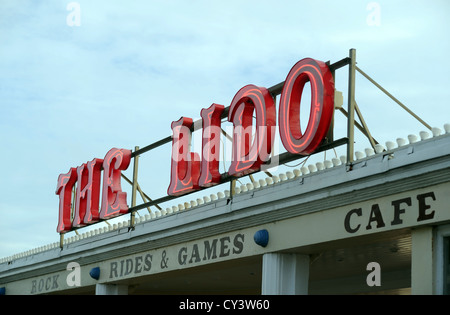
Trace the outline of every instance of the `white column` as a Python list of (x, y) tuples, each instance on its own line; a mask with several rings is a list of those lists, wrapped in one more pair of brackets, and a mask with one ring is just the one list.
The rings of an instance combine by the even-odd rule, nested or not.
[(128, 295), (128, 287), (127, 285), (107, 284), (96, 284), (96, 295)]
[(262, 295), (289, 295), (308, 294), (309, 268), (309, 264), (310, 260), (308, 255), (277, 253), (268, 253), (263, 255), (262, 280)]
[(446, 256), (447, 249), (444, 247), (449, 246), (445, 244), (445, 238), (450, 237), (450, 225), (441, 225), (436, 228), (434, 236), (434, 247), (433, 245), (434, 253), (434, 265), (435, 271), (434, 276), (435, 282), (434, 294), (441, 295), (446, 294), (446, 288), (447, 284), (446, 277), (447, 270), (446, 265), (448, 264)]
[(429, 295), (433, 294), (434, 283), (433, 270), (434, 265), (433, 260), (433, 227), (420, 227), (411, 231), (412, 237), (411, 278), (411, 294), (416, 295)]

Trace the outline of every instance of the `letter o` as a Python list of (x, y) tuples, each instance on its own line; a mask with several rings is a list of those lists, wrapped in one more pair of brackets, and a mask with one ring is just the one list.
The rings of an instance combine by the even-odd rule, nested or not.
[[(300, 154), (307, 155), (314, 152), (328, 132), (333, 114), (334, 108), (334, 82), (332, 74), (327, 65), (323, 62), (309, 58), (305, 58), (296, 63), (287, 76), (282, 92), (280, 100), (279, 115), (279, 129), (281, 141), (288, 152), (295, 154)], [(303, 135), (300, 126), (300, 105), (304, 85), (309, 81), (311, 85), (311, 105), (310, 115), (307, 127)]]

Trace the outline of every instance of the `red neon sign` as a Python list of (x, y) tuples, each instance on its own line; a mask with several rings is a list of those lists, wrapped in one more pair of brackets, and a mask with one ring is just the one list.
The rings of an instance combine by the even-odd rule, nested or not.
[(128, 168), (131, 158), (131, 150), (119, 149), (112, 148), (106, 155), (103, 162), (104, 175), (103, 178), (102, 203), (100, 213), (100, 219), (108, 219), (128, 212), (128, 206), (126, 200), (126, 193), (121, 191), (121, 170), (125, 170)]
[(199, 189), (198, 182), (200, 168), (200, 159), (198, 153), (189, 153), (189, 147), (191, 140), (191, 133), (190, 129), (193, 124), (193, 120), (190, 118), (182, 117), (180, 120), (172, 122), (173, 138), (172, 146), (171, 179), (168, 191), (169, 195), (177, 196)]
[[(286, 150), (292, 154), (307, 155), (312, 154), (318, 147), (328, 132), (334, 109), (334, 81), (331, 72), (325, 63), (307, 57), (294, 65), (287, 76), (281, 94), (278, 120), (280, 137)], [(65, 233), (73, 229), (128, 213), (129, 209), (126, 200), (126, 193), (122, 191), (120, 181), (122, 171), (128, 168), (131, 158), (131, 150), (112, 148), (103, 159), (94, 159), (76, 168), (71, 168), (68, 173), (59, 175), (55, 194), (59, 195), (59, 216), (57, 228), (58, 233)], [(246, 85), (237, 92), (230, 105), (227, 118), (233, 125), (232, 150), (232, 160), (227, 175), (238, 177), (260, 170), (262, 165), (267, 162), (272, 152), (277, 119), (274, 99), (266, 88), (253, 85)], [(223, 105), (213, 104), (208, 108), (201, 110), (202, 124), (202, 147), (201, 158), (198, 153), (190, 152), (190, 145), (193, 128), (193, 119), (183, 116), (177, 121), (172, 122), (172, 152), (170, 185), (167, 190), (168, 195), (177, 196), (221, 183), (221, 175), (219, 171), (220, 149), (221, 119), (225, 109)], [(311, 83), (311, 107), (309, 121), (304, 133), (301, 132), (300, 115), (301, 98), (306, 82)], [(76, 185), (76, 199), (72, 201), (72, 192)], [(72, 203), (74, 203), (73, 219), (71, 213)]]
[(210, 187), (220, 183), (219, 163), (221, 123), (221, 116), (224, 110), (224, 105), (212, 104), (210, 107), (201, 111), (202, 123), (202, 158), (200, 163), (200, 156), (196, 153), (189, 152), (189, 148), (191, 140), (191, 130), (193, 123), (192, 118), (182, 117), (180, 120), (172, 122), (171, 126), (173, 131), (172, 144), (171, 178), (168, 190), (168, 195), (176, 196), (185, 194), (192, 191), (197, 190), (201, 187)]
[(78, 183), (76, 193), (77, 196), (75, 205), (74, 218), (72, 223), (72, 227), (81, 227), (86, 225), (90, 222), (96, 222), (99, 218), (99, 205), (100, 187), (101, 173), (103, 161), (102, 159), (93, 159), (93, 160), (78, 167), (77, 172)]
[[(305, 58), (298, 62), (290, 71), (287, 77), (281, 94), (279, 112), (279, 131), (282, 142), (287, 151), (294, 154), (307, 155), (311, 154), (317, 149), (329, 130), (334, 110), (334, 79), (326, 63), (309, 58)], [(266, 88), (248, 85), (240, 89), (234, 97), (229, 108), (228, 119), (233, 125), (232, 161), (228, 171), (229, 175), (238, 177), (260, 170), (261, 165), (268, 160), (272, 150), (276, 120), (276, 112), (274, 100)], [(183, 117), (178, 121), (172, 123), (173, 136), (172, 153), (171, 181), (168, 190), (168, 195), (179, 196), (203, 187), (208, 187), (220, 182), (220, 176), (218, 168), (220, 121), (223, 106), (214, 104), (210, 108), (202, 110), (203, 136), (201, 162), (198, 154), (189, 152), (192, 122), (191, 118)], [(300, 121), (300, 106), (303, 89), (308, 81), (311, 85), (311, 107), (309, 121), (304, 133), (301, 132)], [(253, 142), (252, 128), (253, 112), (256, 117), (255, 136)], [(205, 135), (205, 128), (210, 129), (214, 127), (214, 137)], [(203, 165), (199, 172), (199, 164)]]
[(201, 187), (209, 187), (220, 183), (220, 178), (221, 176), (219, 171), (220, 137), (221, 132), (220, 128), (221, 122), (221, 116), (224, 110), (224, 105), (213, 104), (207, 109), (202, 109), (201, 114), (203, 127), (202, 138), (202, 150), (203, 158), (201, 162), (199, 185)]
[[(247, 85), (237, 92), (231, 103), (228, 118), (229, 122), (233, 122), (233, 129), (232, 162), (228, 171), (229, 175), (240, 176), (257, 171), (263, 163), (269, 158), (274, 140), (273, 129), (276, 123), (276, 113), (274, 101), (272, 97), (266, 88), (257, 87), (253, 85)], [(253, 111), (256, 115), (256, 135), (252, 143), (252, 120)]]
[[(298, 62), (290, 71), (285, 81), (280, 101), (279, 118), (279, 123), (280, 137), (285, 148), (290, 153), (307, 155), (313, 153), (328, 132), (334, 109), (334, 82), (331, 72), (325, 63), (310, 58), (306, 58)], [(304, 86), (309, 80), (311, 87), (311, 107), (309, 121), (304, 134), (302, 134), (300, 127), (300, 102)]]
[[(126, 201), (126, 193), (122, 192), (120, 182), (121, 170), (127, 169), (131, 159), (131, 150), (119, 149), (112, 148), (106, 155), (104, 159), (95, 159), (76, 168), (71, 168), (68, 173), (59, 175), (55, 194), (59, 195), (59, 218), (57, 228), (57, 233), (64, 233), (69, 231), (76, 227), (80, 227), (97, 222), (100, 219), (108, 219), (124, 213), (128, 212), (128, 207)], [(73, 220), (71, 218), (72, 191), (76, 184), (76, 196)], [(100, 183), (102, 167), (103, 169), (103, 179), (101, 208), (99, 212)]]
[(56, 194), (59, 195), (59, 220), (57, 228), (57, 232), (65, 232), (71, 230), (71, 215), (72, 193), (72, 189), (76, 182), (77, 178), (76, 168), (71, 168), (68, 173), (59, 175), (57, 185)]

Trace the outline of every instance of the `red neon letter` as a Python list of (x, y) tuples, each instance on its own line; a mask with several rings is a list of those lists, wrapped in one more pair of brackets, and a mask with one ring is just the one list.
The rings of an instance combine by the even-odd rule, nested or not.
[(57, 233), (63, 233), (67, 232), (71, 230), (71, 206), (72, 200), (71, 196), (72, 194), (72, 190), (76, 182), (77, 178), (77, 173), (76, 168), (71, 168), (67, 174), (60, 174), (58, 178), (56, 193), (59, 197), (59, 217), (57, 229)]
[[(266, 88), (259, 87), (252, 85), (248, 85), (240, 89), (233, 99), (230, 106), (228, 120), (233, 123), (232, 162), (228, 171), (229, 175), (241, 176), (258, 170), (261, 164), (267, 160), (271, 152), (274, 139), (273, 131), (276, 121), (276, 111), (274, 102), (272, 97)], [(254, 110), (256, 117), (255, 139), (252, 143), (252, 116)]]
[(74, 227), (80, 227), (98, 221), (99, 217), (99, 203), (100, 187), (101, 171), (103, 160), (101, 159), (95, 159), (77, 168), (78, 179), (74, 217), (72, 225)]
[(191, 136), (191, 132), (190, 129), (193, 123), (192, 118), (182, 117), (177, 121), (172, 122), (171, 127), (173, 131), (171, 170), (171, 178), (169, 187), (167, 191), (168, 195), (177, 196), (190, 192), (199, 188), (198, 183), (200, 167), (200, 156), (196, 153), (190, 153), (189, 148)]
[(131, 151), (129, 150), (112, 148), (106, 155), (103, 162), (104, 175), (103, 178), (102, 201), (101, 211), (99, 215), (101, 219), (108, 219), (128, 212), (128, 206), (126, 200), (126, 192), (122, 192), (120, 179), (121, 177), (121, 170), (125, 170), (128, 168), (131, 158)]
[(212, 104), (208, 109), (202, 109), (201, 114), (203, 127), (202, 134), (202, 155), (201, 168), (199, 182), (199, 186), (204, 187), (209, 187), (219, 183), (220, 181), (219, 165), (220, 153), (220, 140), (221, 116), (224, 110), (224, 106), (216, 104)]
[[(305, 58), (298, 62), (290, 71), (286, 79), (280, 99), (279, 120), (279, 129), (282, 142), (287, 151), (296, 154), (300, 154), (307, 155), (313, 153), (328, 132), (330, 125), (334, 109), (334, 83), (332, 75), (327, 65), (323, 62), (309, 58)], [(310, 81), (311, 87), (311, 107), (309, 121), (304, 134), (302, 134), (300, 127), (300, 107), (301, 97), (305, 83)]]

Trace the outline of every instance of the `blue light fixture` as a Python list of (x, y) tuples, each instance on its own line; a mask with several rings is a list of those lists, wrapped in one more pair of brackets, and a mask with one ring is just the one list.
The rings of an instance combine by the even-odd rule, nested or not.
[(93, 279), (98, 280), (100, 276), (100, 269), (99, 267), (95, 267), (90, 270), (89, 274)]
[(261, 229), (263, 230), (258, 230), (254, 235), (254, 239), (255, 243), (263, 247), (266, 247), (268, 243), (269, 239), (269, 234), (267, 230), (265, 229)]

